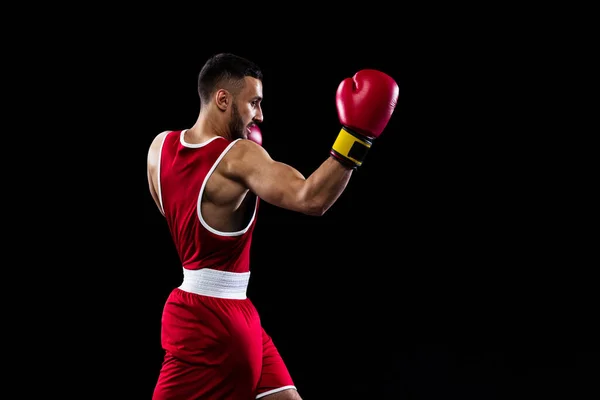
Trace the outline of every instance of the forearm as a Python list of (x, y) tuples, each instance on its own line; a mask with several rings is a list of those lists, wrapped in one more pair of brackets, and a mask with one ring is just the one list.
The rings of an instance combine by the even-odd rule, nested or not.
[(306, 205), (305, 213), (318, 216), (323, 215), (337, 200), (345, 189), (354, 170), (343, 165), (330, 155), (305, 181), (301, 193), (301, 197)]

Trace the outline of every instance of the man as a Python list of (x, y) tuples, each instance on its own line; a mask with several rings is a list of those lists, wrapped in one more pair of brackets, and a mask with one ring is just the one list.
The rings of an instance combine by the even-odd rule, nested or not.
[(374, 139), (379, 136), (387, 124), (397, 102), (398, 86), (390, 76), (374, 70), (364, 70), (340, 83), (337, 94), (338, 114), (342, 127), (327, 159), (307, 178), (289, 165), (273, 160), (261, 145), (262, 138), (258, 125), (264, 120), (261, 105), (263, 94), (261, 70), (249, 60), (227, 53), (215, 55), (208, 60), (199, 73), (198, 86), (201, 108), (196, 122), (190, 129), (162, 132), (152, 141), (148, 154), (148, 176), (150, 192), (158, 208), (165, 218), (183, 266), (183, 283), (170, 293), (163, 310), (161, 340), (165, 355), (153, 396), (153, 400), (174, 399), (229, 399), (302, 400), (284, 363), (270, 336), (263, 329), (256, 309), (246, 294), (250, 271), (250, 246), (260, 200), (293, 211), (320, 217), (334, 204), (344, 190), (355, 168), (359, 167)]

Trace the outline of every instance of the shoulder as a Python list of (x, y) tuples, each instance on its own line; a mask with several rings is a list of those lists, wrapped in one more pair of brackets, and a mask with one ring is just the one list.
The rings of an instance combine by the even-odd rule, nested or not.
[(266, 150), (261, 146), (251, 140), (247, 139), (240, 139), (235, 141), (232, 145), (228, 153), (232, 156), (231, 158), (235, 160), (242, 160), (248, 157), (252, 157), (256, 155), (263, 155), (267, 154)]
[(175, 131), (168, 130), (167, 131), (163, 131), (159, 133), (152, 139), (149, 150), (150, 153), (158, 151), (162, 145), (166, 136)]
[(267, 152), (263, 147), (252, 141), (247, 139), (240, 139), (232, 143), (230, 149), (221, 161), (222, 167), (226, 170), (231, 172), (244, 170), (253, 165), (257, 166), (257, 161), (261, 159), (270, 158)]
[(154, 138), (153, 138), (150, 146), (151, 148), (153, 147), (160, 146), (160, 145), (166, 136), (173, 131), (167, 130), (168, 131), (163, 131), (154, 136)]
[(174, 131), (162, 131), (153, 138), (149, 147), (148, 154), (148, 161), (151, 165), (155, 163), (159, 153), (164, 139), (167, 135)]

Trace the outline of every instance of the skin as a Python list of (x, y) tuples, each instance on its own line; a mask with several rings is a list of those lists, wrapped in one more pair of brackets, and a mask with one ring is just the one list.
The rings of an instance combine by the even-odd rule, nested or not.
[[(247, 195), (253, 193), (268, 203), (289, 210), (313, 216), (322, 216), (336, 201), (347, 186), (353, 170), (347, 168), (330, 156), (307, 178), (291, 166), (272, 159), (264, 148), (249, 140), (241, 140), (232, 147), (219, 164), (207, 182), (204, 198), (202, 200), (202, 212), (206, 222), (217, 230), (226, 231), (235, 231), (242, 227)], [(185, 134), (185, 141), (189, 143), (202, 143), (216, 136), (221, 136), (227, 139), (247, 138), (249, 133), (248, 128), (263, 121), (263, 113), (260, 105), (263, 91), (261, 81), (251, 77), (246, 77), (244, 86), (235, 98), (228, 90), (220, 89), (215, 92), (210, 103), (202, 106), (197, 121)], [(150, 192), (160, 210), (160, 204), (157, 193), (158, 183), (157, 170), (160, 147), (163, 137), (169, 132), (162, 132), (155, 137), (148, 152), (148, 176)], [(250, 206), (253, 200), (248, 196)]]
[[(253, 194), (273, 205), (289, 210), (313, 216), (321, 216), (335, 203), (346, 187), (353, 171), (345, 167), (330, 156), (307, 178), (294, 168), (284, 163), (273, 160), (265, 149), (251, 140), (240, 140), (226, 154), (208, 180), (201, 206), (203, 216), (208, 224), (219, 231), (238, 231), (248, 221), (243, 218), (247, 207), (253, 207), (255, 199)], [(261, 104), (263, 90), (261, 81), (251, 77), (246, 77), (244, 86), (236, 96), (224, 89), (217, 90), (213, 95), (209, 104), (203, 104), (196, 122), (185, 134), (185, 141), (193, 144), (206, 142), (218, 135), (230, 140), (240, 138), (247, 139), (249, 132), (248, 128), (254, 124), (260, 124), (263, 120)], [(150, 145), (147, 162), (149, 189), (157, 206), (162, 213), (157, 193), (158, 183), (157, 171), (160, 147), (167, 130), (157, 135)], [(269, 400), (302, 400), (297, 391), (292, 389), (263, 397)]]

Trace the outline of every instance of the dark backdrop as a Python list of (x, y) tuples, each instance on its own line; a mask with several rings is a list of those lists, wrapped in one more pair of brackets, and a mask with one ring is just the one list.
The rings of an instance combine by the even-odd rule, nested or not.
[[(195, 79), (205, 59), (216, 52), (230, 51), (254, 60), (264, 69), (263, 144), (272, 157), (295, 167), (307, 177), (326, 157), (340, 127), (335, 108), (335, 92), (340, 81), (363, 68), (380, 69), (396, 79), (401, 90), (396, 112), (337, 203), (322, 218), (304, 216), (261, 203), (252, 250), (252, 275), (249, 292), (304, 398), (480, 399), (546, 398), (553, 394), (572, 399), (597, 388), (597, 359), (592, 330), (590, 281), (582, 276), (591, 265), (578, 250), (590, 243), (573, 225), (580, 215), (570, 202), (571, 184), (564, 178), (563, 160), (568, 148), (561, 146), (561, 116), (545, 110), (549, 91), (532, 55), (540, 48), (509, 37), (506, 30), (485, 31), (486, 20), (475, 26), (455, 23), (439, 26), (425, 18), (409, 32), (396, 27), (411, 20), (408, 14), (384, 30), (377, 26), (345, 32), (337, 22), (329, 32), (257, 27), (251, 23), (194, 31), (193, 26), (154, 25), (118, 23), (120, 35), (110, 39), (110, 47), (97, 35), (88, 44), (99, 50), (86, 62), (98, 72), (95, 83), (103, 97), (85, 116), (90, 126), (98, 120), (103, 129), (97, 136), (110, 150), (96, 152), (98, 175), (111, 179), (108, 191), (98, 186), (98, 225), (105, 227), (95, 244), (94, 262), (107, 259), (97, 276), (106, 292), (91, 329), (111, 350), (100, 355), (109, 357), (114, 365), (104, 384), (128, 399), (149, 399), (161, 364), (160, 319), (165, 298), (181, 279), (181, 268), (165, 224), (148, 191), (145, 168), (147, 149), (154, 136), (163, 130), (188, 128), (195, 122), (199, 108)], [(219, 28), (227, 30), (228, 39), (221, 37)]]

